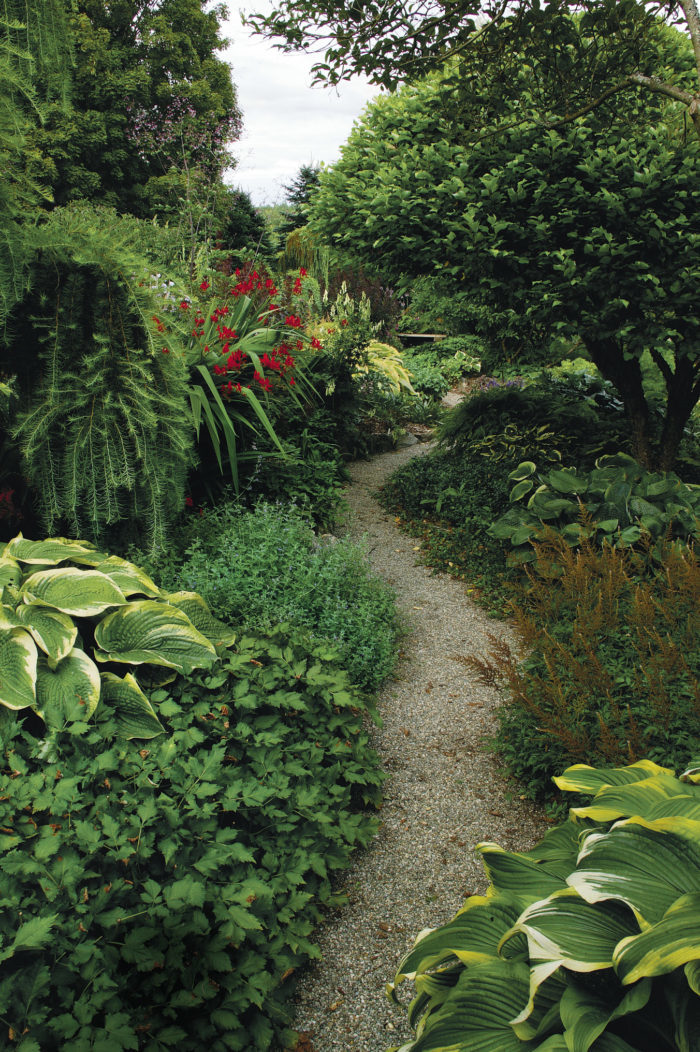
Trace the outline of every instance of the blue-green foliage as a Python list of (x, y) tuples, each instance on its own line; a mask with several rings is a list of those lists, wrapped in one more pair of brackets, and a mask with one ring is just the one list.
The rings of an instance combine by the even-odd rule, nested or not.
[(286, 1046), (284, 984), (294, 969), (318, 952), (309, 937), (319, 915), (317, 900), (332, 902), (330, 876), (346, 865), (352, 846), (367, 843), (377, 823), (355, 809), (364, 802), (377, 802), (382, 777), (363, 728), (363, 704), (333, 660), (333, 650), (284, 631), (241, 638), (214, 673), (182, 678), (150, 694), (166, 732), (144, 744), (120, 739), (110, 703), (101, 703), (88, 725), (78, 706), (62, 728), (41, 741), (16, 714), (3, 714), (0, 737), (4, 789), (0, 801), (0, 1013), (4, 1034), (26, 1052), (164, 1050), (220, 1052)]

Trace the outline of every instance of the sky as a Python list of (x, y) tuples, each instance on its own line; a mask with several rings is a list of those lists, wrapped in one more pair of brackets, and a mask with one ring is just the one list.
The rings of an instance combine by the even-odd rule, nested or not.
[(225, 181), (248, 192), (255, 206), (282, 202), (285, 198), (284, 186), (292, 181), (303, 164), (332, 163), (340, 157), (340, 149), (366, 104), (380, 89), (357, 77), (338, 88), (311, 87), (311, 68), (315, 58), (300, 53), (286, 54), (277, 50), (266, 40), (252, 36), (240, 23), (240, 11), (263, 11), (272, 6), (264, 0), (228, 0), (229, 17), (222, 25), (222, 33), (231, 43), (221, 55), (231, 66), (243, 120), (243, 133), (232, 149), (239, 162)]

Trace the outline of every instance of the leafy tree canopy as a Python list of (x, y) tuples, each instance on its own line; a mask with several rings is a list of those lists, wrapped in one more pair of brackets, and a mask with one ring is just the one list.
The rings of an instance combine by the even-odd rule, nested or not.
[[(507, 96), (515, 73), (528, 72), (531, 89), (539, 90), (540, 118), (549, 124), (573, 118), (620, 92), (644, 89), (673, 99), (687, 111), (700, 137), (700, 13), (696, 1), (638, 2), (631, 0), (517, 0), (513, 3), (450, 0), (281, 0), (271, 14), (252, 14), (247, 20), (258, 33), (276, 39), (281, 49), (323, 52), (323, 59), (314, 66), (317, 79), (334, 83), (361, 72), (388, 89), (443, 65), (450, 56), (461, 56), (463, 72), (489, 69)], [(664, 20), (685, 30), (693, 43), (693, 76), (671, 76), (659, 65), (655, 40)], [(581, 31), (573, 29), (571, 14), (576, 13)], [(547, 70), (546, 83), (541, 83), (542, 70)]]

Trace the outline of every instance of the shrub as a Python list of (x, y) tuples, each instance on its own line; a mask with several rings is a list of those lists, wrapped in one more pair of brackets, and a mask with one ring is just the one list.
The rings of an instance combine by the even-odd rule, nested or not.
[(199, 537), (187, 551), (182, 567), (161, 579), (168, 587), (198, 591), (223, 621), (267, 629), (284, 620), (308, 630), (315, 639), (331, 640), (338, 649), (339, 660), (357, 685), (367, 691), (375, 691), (394, 667), (397, 621), (392, 591), (369, 571), (363, 547), (343, 538), (333, 543), (319, 543), (300, 511), (292, 506), (262, 504), (249, 513), (232, 504), (204, 514), (199, 521)]
[(509, 603), (520, 639), (522, 662), (507, 644), (495, 642), (489, 660), (472, 656), (462, 659), (487, 682), (504, 684), (511, 696), (502, 708), (497, 744), (511, 772), (524, 783), (531, 796), (547, 793), (553, 773), (569, 762), (623, 763), (646, 757), (671, 766), (685, 766), (700, 742), (700, 624), (696, 615), (700, 598), (700, 566), (692, 549), (668, 544), (658, 559), (613, 548), (605, 542), (600, 550), (586, 540), (577, 553), (553, 530), (544, 542), (535, 546), (535, 562), (527, 567), (527, 580), (515, 586), (515, 598)]
[(354, 845), (367, 843), (377, 824), (355, 811), (362, 802), (377, 801), (381, 776), (362, 724), (362, 704), (334, 663), (332, 650), (281, 629), (275, 634), (242, 637), (211, 672), (182, 677), (149, 694), (164, 731), (141, 748), (124, 739), (112, 701), (105, 700), (87, 721), (79, 703), (67, 704), (62, 724), (33, 735), (29, 723), (8, 712), (0, 727), (4, 792), (0, 800), (2, 903), (0, 922), (0, 1012), (11, 1046), (29, 1052), (141, 1049), (151, 1052), (266, 1048), (287, 1043), (284, 983), (297, 967), (318, 952), (308, 938), (319, 917), (317, 900), (332, 902), (330, 876), (345, 865)]
[(553, 829), (528, 853), (507, 852), (490, 843), (478, 845), (491, 883), (486, 896), (473, 896), (449, 923), (420, 935), (413, 950), (403, 959), (389, 993), (408, 975), (416, 978), (416, 992), (408, 1017), (418, 1029), (417, 1039), (404, 1045), (401, 1052), (469, 1052), (477, 1048), (486, 1052), (564, 1052), (573, 1048), (585, 1052), (687, 1052), (696, 1047), (700, 1023), (700, 770), (697, 766), (677, 779), (671, 771), (646, 762), (609, 771), (576, 765), (556, 781), (561, 789), (593, 796), (590, 806), (573, 808), (567, 822)]

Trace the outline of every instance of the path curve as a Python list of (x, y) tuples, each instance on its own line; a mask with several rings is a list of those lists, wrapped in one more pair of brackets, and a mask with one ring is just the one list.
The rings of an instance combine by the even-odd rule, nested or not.
[(352, 464), (351, 483), (344, 491), (349, 510), (346, 532), (356, 539), (366, 535), (372, 569), (393, 586), (408, 634), (402, 641), (403, 654), (393, 679), (389, 680), (378, 699), (383, 727), (374, 734), (374, 744), (391, 776), (386, 784), (381, 827), (370, 848), (358, 853), (341, 879), (350, 904), (333, 913), (316, 936), (324, 958), (306, 971), (297, 989), (294, 1026), (307, 1037), (300, 1047), (315, 1052), (384, 1052), (391, 1045), (400, 1045), (411, 1036), (403, 1011), (388, 1003), (383, 990), (420, 929), (445, 923), (461, 907), (467, 894), (486, 890), (483, 868), (471, 849), (479, 841), (492, 840), (509, 849), (527, 849), (545, 832), (543, 813), (512, 795), (493, 758), (479, 743), (493, 731), (498, 692), (479, 684), (455, 656), (487, 650), (487, 633), (508, 633), (508, 627), (488, 617), (469, 597), (464, 583), (417, 564), (417, 541), (398, 530), (393, 517), (380, 508), (373, 496), (390, 474), (412, 457), (427, 454), (429, 447), (421, 444)]

